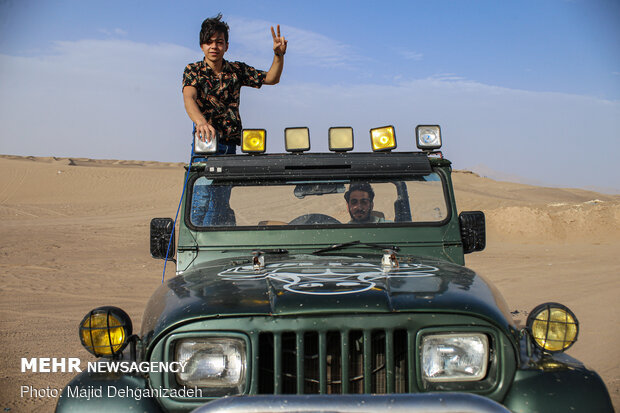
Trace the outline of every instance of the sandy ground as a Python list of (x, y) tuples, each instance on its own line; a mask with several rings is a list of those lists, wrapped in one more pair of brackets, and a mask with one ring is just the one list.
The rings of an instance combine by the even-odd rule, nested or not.
[[(174, 217), (182, 184), (183, 170), (182, 165), (145, 162), (0, 156), (0, 345), (4, 350), (0, 355), (0, 409), (13, 412), (32, 411), (53, 412), (56, 400), (52, 397), (33, 397), (21, 393), (22, 386), (56, 389), (64, 387), (74, 373), (20, 373), (21, 357), (79, 357), (83, 362), (94, 360), (80, 345), (77, 333), (79, 322), (87, 311), (100, 305), (116, 305), (126, 310), (134, 322), (134, 331), (138, 331), (146, 301), (161, 280), (162, 261), (153, 260), (148, 253), (148, 225), (152, 217)], [(581, 190), (544, 188), (495, 181), (465, 172), (456, 172), (454, 176), (459, 210), (484, 210), (487, 216), (488, 234), (487, 250), (467, 256), (467, 265), (496, 284), (518, 319), (523, 320), (534, 306), (544, 301), (557, 301), (569, 306), (577, 315), (581, 324), (579, 340), (568, 353), (597, 371), (605, 380), (617, 410), (620, 405), (620, 357), (617, 351), (620, 336), (618, 326), (618, 301), (620, 289), (620, 198)], [(167, 276), (173, 276), (173, 266), (169, 266)]]

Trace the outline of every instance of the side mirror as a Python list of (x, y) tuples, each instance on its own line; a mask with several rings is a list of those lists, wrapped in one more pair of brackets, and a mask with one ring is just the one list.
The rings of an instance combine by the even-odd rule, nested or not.
[(155, 218), (151, 220), (150, 227), (150, 252), (153, 258), (166, 259), (167, 252), (169, 251), (168, 261), (174, 261), (175, 242), (174, 239), (174, 221), (169, 218)]
[(479, 211), (468, 211), (460, 213), (459, 218), (460, 230), (464, 253), (467, 254), (472, 252), (484, 250), (486, 244), (485, 221), (485, 216), (483, 212)]

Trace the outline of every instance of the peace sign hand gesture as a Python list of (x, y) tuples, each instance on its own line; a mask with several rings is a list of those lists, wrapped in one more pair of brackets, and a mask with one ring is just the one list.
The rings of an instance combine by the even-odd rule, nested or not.
[(283, 56), (286, 52), (287, 46), (287, 41), (280, 33), (280, 25), (277, 25), (277, 35), (272, 26), (271, 28), (271, 32), (273, 40), (273, 48), (275, 55), (279, 56)]

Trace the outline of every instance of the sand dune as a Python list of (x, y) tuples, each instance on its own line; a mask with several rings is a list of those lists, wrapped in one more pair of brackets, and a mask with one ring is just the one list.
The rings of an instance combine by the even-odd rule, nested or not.
[(607, 195), (579, 189), (568, 189), (535, 187), (527, 185), (494, 181), (466, 171), (456, 171), (453, 176), (454, 185), (459, 209), (479, 209), (486, 213), (488, 229), (492, 237), (504, 240), (527, 241), (550, 241), (559, 242), (585, 240), (592, 242), (620, 240), (620, 195)]
[[(148, 224), (152, 217), (174, 217), (180, 194), (184, 169), (182, 164), (137, 161), (95, 160), (83, 158), (25, 157), (0, 155), (0, 343), (5, 350), (0, 356), (0, 408), (16, 411), (52, 411), (56, 401), (48, 398), (34, 399), (20, 397), (19, 385), (63, 387), (73, 374), (24, 374), (19, 371), (20, 357), (80, 357), (83, 361), (92, 359), (79, 343), (76, 326), (87, 311), (101, 305), (117, 305), (129, 313), (138, 329), (146, 301), (161, 280), (162, 262), (151, 259), (148, 252)], [(607, 384), (616, 407), (620, 406), (620, 359), (615, 348), (620, 336), (617, 329), (620, 263), (620, 197), (576, 189), (545, 188), (490, 180), (467, 171), (456, 171), (453, 176), (459, 210), (483, 210), (487, 218), (488, 239), (486, 251), (467, 256), (468, 265), (496, 284), (505, 297), (518, 320), (522, 320), (530, 309), (543, 301), (559, 301), (574, 310), (582, 325), (579, 342), (568, 352), (599, 372)], [(174, 275), (170, 265), (167, 276)]]

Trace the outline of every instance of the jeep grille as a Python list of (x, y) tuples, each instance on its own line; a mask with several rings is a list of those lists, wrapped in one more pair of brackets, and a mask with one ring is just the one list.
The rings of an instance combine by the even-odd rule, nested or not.
[(351, 330), (349, 331), (304, 331), (300, 332), (262, 333), (259, 336), (258, 362), (259, 374), (258, 392), (262, 394), (326, 394), (369, 393), (377, 394), (394, 393), (404, 393), (409, 392), (414, 373), (412, 370), (413, 362), (408, 355), (407, 348), (414, 348), (415, 338), (413, 334), (408, 334), (406, 330)]

